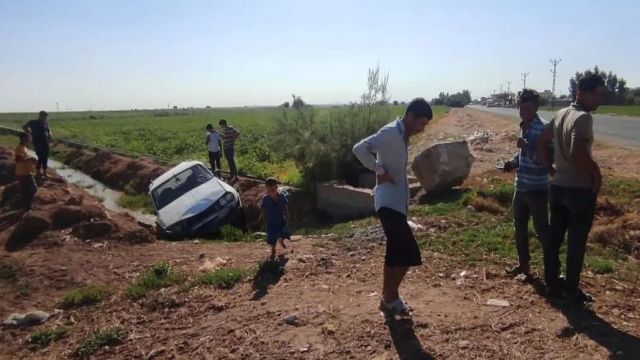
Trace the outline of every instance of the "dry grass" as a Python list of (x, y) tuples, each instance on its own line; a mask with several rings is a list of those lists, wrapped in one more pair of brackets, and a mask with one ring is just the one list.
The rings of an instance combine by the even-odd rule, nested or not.
[(495, 199), (491, 198), (487, 198), (479, 196), (476, 196), (469, 199), (469, 206), (471, 206), (475, 211), (488, 213), (494, 215), (502, 215), (505, 213), (505, 209)]
[(594, 227), (591, 233), (591, 240), (606, 247), (614, 247), (621, 250), (626, 254), (628, 254), (640, 260), (640, 213), (634, 212), (615, 218), (607, 219), (610, 221), (600, 221)]

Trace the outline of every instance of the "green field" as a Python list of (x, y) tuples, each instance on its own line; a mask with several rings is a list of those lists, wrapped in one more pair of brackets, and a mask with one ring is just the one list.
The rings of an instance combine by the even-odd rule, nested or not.
[[(276, 131), (276, 119), (282, 116), (284, 109), (275, 107), (269, 108), (228, 108), (208, 109), (117, 111), (93, 112), (69, 112), (51, 113), (49, 121), (54, 137), (76, 140), (87, 144), (104, 146), (158, 157), (173, 162), (177, 162), (189, 159), (208, 161), (205, 143), (205, 124), (212, 123), (216, 128), (219, 119), (224, 118), (242, 133), (235, 151), (240, 174), (260, 176), (275, 176), (293, 185), (301, 182), (300, 165), (278, 153), (269, 140), (270, 134)], [(28, 120), (38, 117), (36, 113), (0, 113), (0, 125), (19, 128)], [(337, 106), (333, 107), (315, 107), (317, 122), (328, 122), (334, 117), (347, 112), (348, 106)], [(388, 106), (389, 119), (402, 114), (404, 110), (403, 106), (393, 106)], [(441, 117), (448, 111), (445, 107), (435, 107), (435, 117)], [(227, 163), (223, 159), (223, 169)]]
[(621, 116), (629, 116), (640, 117), (640, 106), (601, 106), (595, 113), (602, 114), (611, 114)]

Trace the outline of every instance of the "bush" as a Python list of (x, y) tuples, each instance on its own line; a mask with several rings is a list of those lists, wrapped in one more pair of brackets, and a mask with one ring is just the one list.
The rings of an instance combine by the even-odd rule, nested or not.
[(63, 327), (59, 327), (52, 329), (47, 329), (39, 330), (31, 334), (27, 339), (28, 346), (29, 350), (34, 351), (40, 349), (45, 348), (51, 343), (59, 340), (63, 338), (67, 335), (67, 329)]
[(510, 207), (515, 189), (513, 184), (502, 184), (493, 186), (488, 190), (478, 192), (480, 196), (493, 199), (501, 205), (506, 207)]
[(230, 289), (234, 287), (237, 283), (242, 281), (247, 278), (249, 272), (245, 269), (237, 268), (223, 268), (211, 272), (207, 272), (201, 275), (197, 283), (205, 285), (210, 285), (220, 289)]
[(254, 240), (251, 235), (231, 225), (224, 225), (220, 230), (220, 234), (223, 241), (228, 242), (250, 242)]
[(66, 309), (77, 307), (87, 306), (96, 304), (104, 300), (104, 298), (108, 296), (108, 291), (105, 287), (93, 285), (88, 285), (69, 291), (64, 295), (60, 305), (61, 308)]
[(175, 272), (169, 263), (165, 261), (163, 261), (152, 266), (139, 275), (135, 282), (128, 287), (125, 294), (132, 299), (136, 300), (145, 296), (148, 292), (171, 286), (184, 280), (184, 275)]
[(151, 198), (148, 194), (140, 194), (132, 195), (125, 193), (120, 195), (117, 201), (118, 205), (123, 208), (137, 210), (141, 210), (146, 213), (153, 214), (155, 211)]
[(16, 265), (8, 263), (0, 263), (0, 280), (5, 280), (13, 282), (17, 279), (18, 269)]
[(124, 338), (124, 333), (122, 329), (117, 327), (96, 331), (83, 341), (73, 353), (73, 357), (80, 359), (87, 359), (102, 347), (111, 346), (121, 344)]

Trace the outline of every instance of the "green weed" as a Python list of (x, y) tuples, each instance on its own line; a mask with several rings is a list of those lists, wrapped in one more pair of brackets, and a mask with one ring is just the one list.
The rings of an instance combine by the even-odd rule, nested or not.
[(231, 289), (238, 283), (246, 279), (251, 272), (249, 270), (240, 268), (223, 268), (211, 272), (207, 272), (201, 275), (197, 281), (197, 284), (208, 285), (221, 289)]
[(83, 359), (87, 359), (102, 347), (118, 345), (122, 343), (125, 335), (123, 330), (118, 327), (114, 327), (95, 332), (85, 339), (72, 354), (74, 358)]
[(220, 235), (222, 240), (226, 242), (248, 242), (255, 241), (255, 238), (250, 234), (230, 225), (224, 225), (220, 230)]
[(4, 263), (0, 263), (0, 280), (5, 280), (11, 282), (13, 282), (17, 280), (19, 269), (16, 264), (6, 263), (2, 262)]
[(130, 285), (126, 290), (126, 295), (133, 300), (137, 300), (145, 296), (148, 292), (171, 286), (172, 285), (182, 282), (186, 277), (182, 274), (176, 272), (168, 262), (164, 261), (153, 265), (140, 274), (133, 284)]
[(152, 214), (156, 211), (150, 197), (148, 194), (141, 194), (131, 195), (123, 192), (120, 196), (117, 201), (118, 205), (123, 208), (137, 210), (141, 210), (148, 214)]
[(64, 294), (63, 298), (59, 306), (64, 309), (93, 305), (99, 303), (107, 297), (109, 293), (104, 286), (90, 285), (71, 290)]
[(28, 346), (29, 350), (34, 351), (47, 347), (51, 343), (59, 340), (67, 336), (67, 329), (63, 327), (54, 328), (39, 330), (31, 334), (27, 339)]
[(613, 262), (607, 259), (595, 256), (591, 256), (587, 255), (585, 258), (585, 266), (590, 269), (597, 274), (607, 274), (612, 273), (616, 270)]

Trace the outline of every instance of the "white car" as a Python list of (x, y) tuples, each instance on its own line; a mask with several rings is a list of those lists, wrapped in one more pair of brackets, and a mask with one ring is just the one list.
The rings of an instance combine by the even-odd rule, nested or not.
[[(235, 225), (240, 221), (244, 221), (244, 214), (239, 194), (234, 188), (212, 174), (200, 161), (190, 161), (181, 163), (154, 180), (149, 187), (149, 194), (153, 202), (157, 216), (157, 227), (160, 235), (172, 237), (205, 235), (215, 233), (224, 225), (229, 223)], [(244, 227), (244, 223), (239, 226)]]

